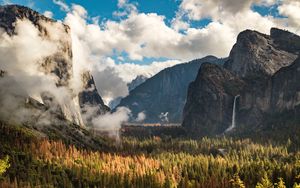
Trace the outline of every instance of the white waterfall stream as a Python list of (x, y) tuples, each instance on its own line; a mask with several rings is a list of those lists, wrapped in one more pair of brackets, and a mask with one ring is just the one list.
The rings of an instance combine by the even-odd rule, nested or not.
[(233, 109), (232, 116), (232, 121), (231, 126), (226, 129), (225, 132), (229, 132), (235, 128), (236, 126), (236, 104), (237, 98), (241, 95), (238, 95), (234, 97)]

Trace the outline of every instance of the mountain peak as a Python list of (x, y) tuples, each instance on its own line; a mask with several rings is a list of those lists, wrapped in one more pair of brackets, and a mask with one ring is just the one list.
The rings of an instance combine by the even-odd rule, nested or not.
[(149, 78), (143, 75), (137, 75), (139, 76), (135, 76), (137, 77), (131, 81), (131, 82), (127, 84), (129, 92), (131, 91), (143, 83)]
[(273, 28), (270, 29), (270, 34), (271, 38), (286, 37), (290, 37), (288, 36), (293, 35), (298, 37), (300, 37), (295, 34), (287, 30), (285, 30), (278, 28), (273, 27)]
[(276, 28), (271, 28), (270, 35), (273, 40), (276, 47), (286, 51), (292, 53), (299, 55), (300, 51), (300, 37), (297, 35), (289, 31)]
[(236, 44), (235, 44), (230, 53), (228, 60), (225, 64), (225, 68), (242, 77), (251, 77), (253, 74), (267, 76), (271, 76), (281, 68), (290, 65), (297, 57), (300, 48), (298, 41), (298, 36), (294, 36), (290, 33), (287, 35), (281, 33), (286, 33), (288, 32), (282, 30), (273, 28), (271, 31), (271, 36), (254, 31), (250, 30), (246, 30), (242, 32), (238, 35)]
[[(4, 29), (10, 35), (14, 34), (15, 22), (19, 19), (27, 19), (33, 23), (36, 26), (40, 27), (38, 23), (42, 20), (46, 22), (56, 22), (56, 21), (45, 16), (36, 11), (33, 10), (27, 7), (19, 5), (3, 5), (5, 6), (0, 6), (0, 27)], [(67, 31), (69, 28), (67, 25), (63, 24)]]
[[(81, 76), (82, 80), (82, 88), (78, 91), (76, 93), (72, 87), (71, 80), (75, 77), (73, 69), (72, 40), (69, 27), (60, 22), (50, 19), (31, 9), (20, 5), (6, 5), (4, 6), (0, 6), (0, 27), (6, 31), (8, 35), (17, 35), (19, 31), (16, 31), (16, 26), (20, 23), (15, 21), (20, 20), (26, 20), (38, 30), (41, 40), (50, 42), (57, 45), (57, 49), (56, 51), (45, 56), (41, 56), (38, 61), (32, 61), (31, 63), (36, 63), (38, 67), (36, 71), (40, 71), (44, 75), (50, 75), (58, 90), (62, 87), (66, 90), (66, 96), (65, 104), (61, 104), (57, 99), (58, 95), (52, 94), (58, 91), (49, 91), (46, 89), (37, 93), (36, 96), (40, 96), (43, 103), (50, 101), (51, 108), (50, 109), (63, 118), (77, 124), (83, 125), (80, 109), (83, 115), (88, 107), (96, 108), (98, 114), (103, 114), (109, 110), (109, 108), (105, 106), (98, 92), (93, 79), (89, 72), (82, 72), (81, 75), (75, 75), (77, 76)], [(12, 71), (3, 69), (0, 73), (1, 78), (6, 73)], [(0, 84), (13, 85), (13, 81), (7, 80), (9, 81)], [(57, 37), (53, 37), (53, 32), (57, 32), (59, 39)], [(1, 94), (0, 104), (5, 99)], [(15, 84), (17, 89), (22, 86)], [(28, 92), (31, 88), (25, 88)], [(0, 85), (4, 88), (5, 88), (5, 85)], [(57, 119), (53, 118), (53, 122)], [(4, 93), (5, 95), (11, 95), (9, 94)], [(41, 117), (38, 116), (37, 119)]]
[[(6, 15), (13, 15), (12, 17), (8, 17), (10, 18), (14, 17), (21, 18), (27, 18), (31, 20), (34, 19), (38, 18), (42, 18), (49, 21), (55, 21), (45, 16), (30, 8), (20, 5), (13, 4), (11, 5), (6, 5), (0, 6), (0, 11), (3, 15), (4, 12)], [(3, 18), (2, 16), (1, 18)]]
[[(254, 127), (265, 126), (266, 120), (283, 112), (285, 113), (291, 110), (296, 115), (293, 117), (299, 117), (297, 109), (299, 108), (299, 77), (300, 65), (298, 55), (300, 51), (300, 37), (290, 32), (275, 28), (272, 28), (269, 36), (252, 30), (246, 30), (240, 33), (227, 61), (223, 67), (207, 63), (202, 64), (198, 74), (196, 80), (190, 84), (186, 104), (184, 108), (184, 119), (182, 125), (188, 129), (191, 135), (204, 136), (221, 134), (236, 121), (242, 127), (250, 130)], [(235, 119), (236, 111), (239, 118)], [(238, 95), (238, 101), (235, 100)], [(236, 110), (235, 104), (238, 104)]]

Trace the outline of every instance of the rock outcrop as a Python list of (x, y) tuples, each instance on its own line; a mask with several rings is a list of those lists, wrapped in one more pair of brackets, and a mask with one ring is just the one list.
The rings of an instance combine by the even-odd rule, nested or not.
[[(203, 64), (196, 79), (189, 87), (187, 102), (184, 109), (184, 119), (183, 126), (189, 129), (189, 131), (199, 136), (210, 135), (216, 135), (223, 132), (230, 126), (232, 119), (232, 111), (234, 96), (239, 95), (236, 116), (236, 124), (241, 128), (250, 130), (263, 127), (264, 119), (275, 113), (279, 113), (283, 111), (295, 109), (300, 103), (299, 93), (300, 89), (299, 78), (299, 59), (297, 59), (300, 51), (300, 37), (290, 32), (274, 28), (271, 28), (271, 36), (254, 31), (247, 30), (240, 33), (227, 61), (225, 63), (223, 69), (212, 65)], [(223, 75), (230, 75), (235, 78), (229, 79), (229, 76), (225, 77)], [(228, 88), (233, 91), (228, 92)]]
[[(124, 106), (129, 108), (132, 112), (133, 116), (133, 120), (136, 118), (138, 113), (143, 112), (146, 114), (146, 118), (143, 122), (150, 123), (156, 123), (168, 120), (171, 123), (181, 123), (182, 119), (182, 113), (185, 102), (186, 102), (187, 90), (189, 83), (193, 81), (196, 77), (198, 71), (201, 64), (205, 62), (212, 62), (221, 64), (224, 60), (211, 56), (207, 56), (206, 58), (194, 60), (190, 62), (173, 66), (174, 67), (167, 68), (150, 78), (130, 92), (128, 96), (122, 99), (119, 106)], [(167, 116), (162, 118), (162, 114)]]
[(82, 76), (82, 78), (84, 89), (83, 91), (79, 93), (79, 103), (82, 110), (82, 113), (86, 113), (84, 109), (85, 109), (86, 106), (94, 108), (96, 108), (96, 112), (95, 115), (102, 115), (111, 110), (106, 106), (103, 101), (97, 90), (93, 77), (88, 73), (90, 72), (85, 72)]
[(129, 83), (127, 84), (128, 90), (129, 92), (136, 88), (138, 86), (145, 82), (145, 81), (149, 78), (143, 75), (139, 75)]
[[(38, 29), (39, 37), (46, 41), (49, 41), (56, 44), (58, 49), (55, 53), (37, 62), (39, 72), (40, 71), (46, 75), (50, 75), (58, 88), (63, 87), (69, 92), (70, 99), (66, 100), (68, 104), (64, 106), (58, 103), (51, 91), (46, 91), (39, 94), (45, 106), (45, 110), (51, 109), (53, 113), (59, 114), (62, 113), (63, 118), (77, 124), (84, 125), (80, 114), (80, 107), (87, 105), (98, 108), (98, 113), (103, 114), (109, 110), (109, 108), (105, 106), (95, 86), (94, 81), (89, 72), (82, 73), (82, 82), (83, 88), (77, 95), (71, 87), (71, 82), (73, 77), (72, 44), (71, 39), (70, 28), (66, 25), (46, 17), (33, 10), (29, 9), (29, 8), (17, 5), (7, 5), (5, 6), (0, 6), (0, 28), (6, 32), (11, 37), (17, 35), (16, 30), (16, 25), (18, 21), (27, 21), (32, 24)], [(26, 95), (22, 94), (24, 104), (30, 98), (29, 102), (33, 100), (30, 95)], [(19, 90), (15, 87), (23, 87), (17, 85), (18, 80), (9, 83), (15, 86), (14, 91)], [(1, 90), (5, 89), (5, 85), (1, 85)], [(53, 112), (57, 105), (59, 108), (57, 111)], [(3, 83), (8, 79), (1, 78)], [(0, 70), (9, 72), (0, 67)], [(5, 102), (1, 100), (1, 104)], [(30, 49), (30, 44), (27, 45)], [(13, 63), (12, 61), (7, 63)], [(12, 80), (15, 78), (9, 78)]]
[[(237, 41), (230, 53), (228, 60), (225, 64), (224, 67), (234, 73), (241, 77), (271, 76), (281, 68), (289, 65), (297, 58), (297, 54), (289, 50), (284, 50), (287, 48), (283, 46), (281, 48), (282, 41), (287, 42), (291, 40), (289, 37), (284, 38), (282, 35), (289, 35), (287, 34), (273, 34), (275, 33), (280, 33), (280, 30), (276, 29), (272, 29), (271, 36), (263, 34), (256, 31), (247, 30), (242, 32), (238, 35)], [(279, 38), (275, 37), (279, 36)]]
[[(57, 22), (44, 16), (33, 10), (23, 6), (15, 5), (7, 5), (3, 6), (0, 6), (0, 28), (5, 30), (6, 33), (11, 36), (17, 34), (15, 30), (17, 20), (27, 20), (35, 26), (39, 30), (39, 34), (42, 38), (59, 43), (59, 51), (51, 56), (46, 58), (41, 64), (41, 70), (48, 74), (53, 73), (57, 76), (57, 85), (64, 86), (68, 85), (72, 74), (72, 52), (71, 41), (70, 28), (66, 25)], [(49, 31), (50, 27), (56, 28), (55, 31), (60, 31), (58, 37), (50, 37), (54, 34)], [(27, 45), (30, 47), (30, 44)]]
[(190, 133), (194, 136), (208, 136), (222, 133), (228, 126), (231, 122), (232, 110), (232, 103), (234, 96), (238, 95), (245, 85), (243, 81), (234, 75), (229, 71), (225, 69), (220, 65), (213, 64), (207, 63), (202, 64), (197, 77), (189, 86), (186, 105), (185, 104), (183, 116), (184, 116), (183, 126), (192, 131)]
[(272, 76), (271, 81), (271, 92), (272, 94), (270, 100), (271, 100), (270, 105), (271, 105), (270, 110), (273, 112), (279, 112), (287, 110), (292, 110), (296, 108), (296, 107), (300, 105), (300, 86), (299, 82), (300, 78), (300, 58), (297, 58), (290, 66), (282, 68), (276, 73)]

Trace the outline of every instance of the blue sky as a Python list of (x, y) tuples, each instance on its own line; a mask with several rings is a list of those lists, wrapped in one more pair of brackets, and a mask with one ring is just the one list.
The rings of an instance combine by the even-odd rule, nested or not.
[[(99, 16), (106, 19), (114, 19), (113, 12), (117, 10), (117, 6), (118, 0), (65, 0), (64, 2), (68, 5), (74, 4), (78, 4), (84, 7), (88, 11), (90, 16), (94, 17)], [(166, 16), (166, 18), (170, 19), (174, 17), (180, 1), (176, 0), (145, 0), (141, 1), (129, 1), (134, 3), (138, 2), (138, 8), (140, 12), (148, 13), (152, 13), (154, 12), (160, 15)], [(51, 1), (53, 0), (10, 0), (9, 2), (26, 6), (30, 6), (36, 10), (40, 12), (44, 12), (44, 11), (48, 10), (54, 13), (54, 19), (63, 19), (66, 13), (60, 10), (60, 8)], [(7, 1), (3, 0), (2, 3)]]
[[(100, 16), (100, 20), (104, 20), (108, 19), (113, 20), (117, 19), (113, 14), (114, 11), (118, 10), (117, 4), (119, 0), (66, 0), (62, 2), (64, 2), (68, 5), (77, 4), (82, 6), (89, 12), (89, 16), (93, 17)], [(135, 3), (139, 11), (145, 13), (156, 13), (159, 15), (164, 15), (166, 18), (166, 23), (170, 24), (171, 20), (176, 16), (176, 12), (182, 0), (151, 0), (135, 1), (129, 0), (130, 3)], [(6, 2), (28, 6), (42, 13), (45, 11), (49, 11), (53, 12), (53, 18), (62, 20), (65, 16), (66, 12), (62, 11), (58, 5), (54, 4), (52, 0), (2, 0), (2, 4), (6, 3)], [(271, 15), (276, 17), (280, 17), (275, 4), (275, 6), (258, 6), (254, 5), (251, 9), (257, 12), (264, 16)], [(192, 27), (199, 28), (205, 27), (209, 22), (210, 24), (210, 19), (207, 18), (199, 21), (190, 21)]]
[[(124, 18), (114, 16), (114, 12), (119, 10), (118, 7), (118, 0), (64, 0), (59, 0), (64, 3), (70, 7), (74, 4), (80, 5), (86, 9), (90, 18), (95, 17), (99, 17), (100, 23), (110, 20), (121, 21), (119, 20)], [(139, 13), (155, 13), (161, 15), (165, 17), (164, 21), (167, 26), (171, 27), (172, 21), (175, 18), (182, 0), (152, 0), (134, 1), (130, 0), (126, 3), (133, 3), (137, 8)], [(61, 7), (54, 3), (55, 0), (2, 0), (2, 4), (7, 3), (21, 4), (22, 5), (28, 6), (42, 13), (46, 11), (52, 11), (54, 19), (63, 20), (66, 16), (67, 12), (62, 10)], [(143, 60), (133, 60), (128, 58), (128, 54), (125, 50), (120, 52), (114, 53), (111, 57), (118, 64), (123, 62), (118, 61), (118, 57), (122, 56), (125, 61), (129, 61), (133, 63), (140, 64), (149, 64), (154, 61), (162, 61), (171, 59), (175, 58), (165, 57), (144, 57)], [(273, 15), (271, 16), (279, 17), (276, 5), (272, 6), (262, 6), (252, 5), (252, 11), (257, 12), (263, 16)], [(190, 28), (195, 28), (199, 29), (204, 28), (213, 21), (208, 17), (203, 18), (199, 20), (187, 19), (184, 15), (181, 19), (188, 23)], [(86, 21), (91, 23), (91, 19)]]

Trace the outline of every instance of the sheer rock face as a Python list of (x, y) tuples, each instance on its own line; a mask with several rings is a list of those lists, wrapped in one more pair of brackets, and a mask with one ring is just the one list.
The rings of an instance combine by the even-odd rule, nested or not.
[[(198, 74), (197, 78), (189, 87), (187, 102), (184, 109), (184, 121), (183, 125), (199, 136), (219, 134), (231, 125), (233, 101), (235, 95), (239, 95), (236, 116), (236, 123), (241, 127), (247, 128), (263, 127), (262, 123), (267, 116), (287, 110), (292, 110), (299, 106), (300, 101), (299, 62), (298, 55), (300, 51), (300, 37), (289, 32), (278, 29), (272, 28), (270, 36), (253, 31), (247, 30), (240, 33), (227, 61), (224, 65), (224, 69), (210, 65), (202, 65)], [(230, 79), (221, 75), (232, 75), (236, 79)], [(235, 92), (224, 92), (228, 88), (234, 89)]]
[(290, 33), (281, 34), (279, 30), (272, 29), (272, 35), (270, 36), (254, 31), (248, 30), (241, 32), (238, 36), (237, 41), (230, 53), (229, 59), (225, 64), (225, 68), (226, 68), (241, 77), (262, 76), (271, 76), (281, 68), (290, 65), (297, 57), (297, 53), (294, 53), (295, 49), (290, 50), (285, 46), (281, 47), (282, 43), (292, 40), (288, 37), (282, 37), (285, 35), (294, 35)]
[[(54, 73), (57, 77), (57, 85), (63, 86), (67, 86), (72, 75), (72, 52), (71, 41), (70, 28), (66, 25), (57, 22), (42, 15), (37, 12), (26, 7), (21, 6), (17, 5), (8, 5), (4, 6), (0, 6), (0, 28), (4, 29), (8, 35), (15, 35), (15, 28), (17, 20), (29, 20), (39, 31), (41, 37), (54, 42), (51, 32), (51, 28), (56, 28), (55, 31), (58, 32), (59, 30), (59, 37), (54, 40), (58, 45), (59, 51), (51, 56), (46, 58), (41, 64), (41, 69), (44, 73), (49, 74)], [(27, 45), (30, 47), (30, 44)]]
[(272, 28), (270, 32), (270, 35), (273, 40), (273, 44), (275, 47), (276, 48), (283, 50), (287, 52), (299, 55), (300, 53), (300, 37), (297, 35), (293, 33), (283, 30), (275, 28)]
[(242, 90), (244, 86), (244, 82), (240, 79), (227, 70), (222, 67), (218, 65), (206, 63), (202, 64), (197, 77), (196, 80), (189, 85), (187, 100), (186, 104), (184, 108), (184, 117), (183, 126), (191, 130), (192, 136), (195, 132), (196, 135), (201, 136), (213, 135), (222, 133), (231, 123), (232, 110), (232, 101), (235, 95), (237, 95)]
[[(35, 11), (23, 6), (15, 5), (8, 5), (4, 6), (0, 6), (0, 28), (4, 30), (10, 37), (17, 34), (15, 30), (17, 20), (28, 20), (38, 29), (40, 37), (46, 40), (48, 40), (56, 44), (58, 49), (56, 53), (38, 62), (40, 66), (39, 70), (46, 74), (50, 74), (55, 77), (54, 79), (56, 83), (57, 87), (65, 87), (69, 90), (70, 94), (73, 98), (71, 101), (75, 102), (70, 106), (80, 106), (76, 103), (80, 103), (81, 107), (87, 104), (98, 108), (99, 114), (105, 113), (108, 109), (104, 104), (95, 86), (94, 81), (89, 72), (82, 73), (82, 82), (83, 88), (78, 96), (74, 93), (70, 85), (71, 80), (73, 76), (72, 46), (70, 30), (68, 26), (44, 16)], [(57, 102), (50, 93), (43, 93), (41, 97), (44, 101), (45, 109), (50, 109), (51, 105), (58, 106)], [(56, 114), (62, 113), (66, 116), (68, 114), (72, 117), (72, 112), (68, 109), (61, 107), (62, 109), (58, 110)], [(65, 118), (78, 124), (82, 124), (81, 118), (77, 118), (77, 120), (71, 118), (65, 117)], [(29, 43), (27, 47), (31, 47)], [(50, 100), (52, 104), (48, 104)]]
[[(17, 5), (6, 5), (0, 7), (0, 27), (4, 29), (10, 35), (16, 34), (14, 28), (15, 30), (15, 22), (19, 19), (27, 19), (31, 21), (34, 25), (38, 27), (40, 31), (44, 31), (45, 33), (45, 28), (44, 28), (40, 25), (40, 21), (50, 22), (54, 23), (55, 21), (42, 15), (35, 11), (23, 6)], [(65, 29), (69, 31), (69, 26), (64, 25)]]
[(101, 97), (98, 93), (93, 77), (88, 73), (90, 72), (85, 72), (82, 76), (83, 86), (84, 84), (84, 89), (83, 91), (79, 93), (79, 103), (83, 113), (86, 113), (85, 108), (86, 107), (91, 107), (95, 108), (96, 106), (96, 111), (95, 115), (102, 115), (111, 110), (106, 106), (103, 101)]
[(121, 100), (119, 106), (124, 106), (129, 108), (132, 111), (133, 117), (132, 121), (136, 118), (138, 113), (143, 112), (146, 114), (146, 118), (143, 122), (150, 123), (157, 123), (162, 121), (161, 114), (167, 114), (169, 122), (172, 123), (182, 123), (182, 113), (185, 102), (186, 102), (187, 90), (189, 83), (193, 81), (196, 77), (198, 71), (201, 64), (205, 62), (210, 62), (221, 63), (225, 60), (211, 56), (207, 56), (206, 58), (194, 60), (190, 62), (173, 66), (174, 67), (167, 68), (150, 78), (140, 85), (131, 91), (129, 95)]
[(292, 110), (296, 107), (300, 105), (300, 83), (299, 85), (300, 77), (300, 58), (296, 59), (291, 66), (285, 67), (280, 70), (275, 74), (273, 76), (271, 79), (271, 87), (272, 91), (271, 100), (271, 107), (270, 109), (274, 112), (280, 112), (286, 110)]

